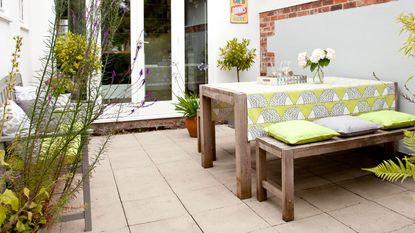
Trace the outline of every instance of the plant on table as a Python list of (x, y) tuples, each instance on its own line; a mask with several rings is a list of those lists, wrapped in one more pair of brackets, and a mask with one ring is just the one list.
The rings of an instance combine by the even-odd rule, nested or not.
[(232, 68), (236, 68), (237, 74), (237, 81), (240, 82), (240, 71), (244, 71), (250, 69), (254, 62), (256, 55), (256, 49), (249, 49), (250, 40), (246, 39), (242, 39), (240, 42), (237, 38), (227, 41), (226, 46), (219, 49), (219, 54), (220, 58), (217, 62), (218, 66), (221, 70), (231, 70)]
[(179, 102), (175, 104), (175, 110), (180, 113), (186, 118), (185, 121), (186, 129), (187, 127), (190, 136), (192, 137), (196, 137), (197, 135), (197, 112), (199, 108), (199, 100), (197, 95), (193, 94), (186, 93), (184, 97), (177, 96)]
[[(408, 178), (415, 180), (415, 132), (405, 131), (404, 134), (404, 139), (403, 141), (407, 149), (413, 153), (409, 154), (402, 159), (396, 158), (396, 160), (389, 160), (385, 161), (374, 168), (364, 169), (373, 173), (377, 176), (383, 179), (393, 182), (399, 180), (403, 181)], [(407, 56), (411, 58), (415, 57), (415, 14), (402, 14), (398, 17), (398, 21), (402, 24), (402, 28), (401, 33), (406, 33), (408, 37), (403, 46), (401, 50)], [(409, 89), (408, 84), (413, 78), (412, 75), (404, 85), (406, 93), (404, 91), (402, 95), (405, 99), (415, 105), (415, 96), (414, 92)]]
[(323, 68), (327, 67), (334, 58), (335, 58), (336, 54), (334, 50), (330, 48), (325, 49), (327, 50), (319, 49), (315, 49), (312, 54), (311, 56), (308, 56), (307, 52), (303, 52), (298, 55), (298, 63), (300, 67), (305, 68), (310, 67), (310, 70), (313, 74), (313, 82), (316, 83), (323, 83), (324, 81), (324, 73)]

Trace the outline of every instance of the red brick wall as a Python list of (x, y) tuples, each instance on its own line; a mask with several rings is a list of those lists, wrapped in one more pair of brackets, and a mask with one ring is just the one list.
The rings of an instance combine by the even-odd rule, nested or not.
[(267, 51), (267, 37), (275, 35), (275, 21), (282, 20), (290, 18), (301, 17), (309, 15), (318, 14), (327, 12), (339, 10), (344, 10), (352, 8), (367, 6), (369, 5), (389, 2), (392, 0), (320, 0), (320, 1), (303, 4), (266, 12), (260, 13), (260, 59), (261, 75), (266, 75), (267, 71), (267, 67), (270, 67), (275, 60), (275, 53)]

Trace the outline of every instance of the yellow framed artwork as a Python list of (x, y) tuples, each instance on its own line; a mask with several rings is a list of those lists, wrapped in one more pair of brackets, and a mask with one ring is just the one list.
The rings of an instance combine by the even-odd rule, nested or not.
[(248, 22), (248, 0), (230, 0), (230, 22), (234, 24), (247, 24)]

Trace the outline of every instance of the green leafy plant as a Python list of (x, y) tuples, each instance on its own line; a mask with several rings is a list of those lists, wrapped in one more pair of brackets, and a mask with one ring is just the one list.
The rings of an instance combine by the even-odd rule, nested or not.
[(50, 83), (51, 93), (52, 96), (57, 97), (62, 94), (70, 93), (75, 90), (75, 85), (73, 81), (68, 78), (62, 77), (54, 77), (49, 80)]
[(244, 71), (250, 69), (254, 62), (256, 55), (256, 49), (249, 49), (250, 40), (246, 39), (242, 39), (240, 42), (236, 37), (234, 39), (227, 41), (226, 47), (220, 48), (219, 60), (217, 61), (218, 67), (222, 70), (231, 70), (232, 68), (236, 68), (237, 74), (237, 81), (240, 82), (240, 71)]
[(183, 97), (176, 97), (178, 98), (178, 102), (179, 103), (175, 104), (175, 110), (180, 113), (182, 113), (184, 117), (189, 118), (193, 118), (197, 116), (197, 112), (199, 108), (199, 100), (197, 95), (191, 94), (187, 94)]
[[(57, 221), (68, 202), (76, 196), (86, 178), (100, 161), (100, 157), (105, 150), (111, 134), (106, 135), (101, 142), (96, 142), (96, 150), (89, 152), (89, 165), (84, 175), (78, 176), (77, 172), (83, 159), (85, 148), (88, 144), (88, 136), (93, 122), (101, 116), (106, 105), (99, 103), (101, 84), (94, 79), (101, 70), (100, 50), (98, 41), (101, 36), (100, 27), (92, 23), (80, 26), (85, 34), (72, 34), (59, 36), (60, 29), (60, 23), (68, 9), (68, 0), (54, 0), (55, 10), (55, 15), (49, 35), (46, 40), (45, 56), (41, 59), (42, 68), (37, 77), (39, 85), (29, 118), (28, 128), (16, 134), (15, 138), (5, 150), (0, 151), (0, 232), (8, 233), (15, 232), (36, 232), (41, 228)], [(87, 7), (82, 7), (79, 14), (85, 17), (85, 22), (99, 22), (103, 17), (106, 21), (106, 39), (110, 41), (120, 21), (118, 14), (121, 0), (92, 0), (87, 2)], [(20, 48), (22, 44), (22, 38), (16, 37), (16, 48), (12, 55), (12, 67), (7, 80), (7, 97), (6, 104), (1, 107), (7, 108), (11, 100), (19, 67)], [(77, 96), (63, 106), (57, 106), (57, 98), (51, 97), (71, 90), (70, 78), (75, 81), (79, 88), (83, 88), (88, 91), (86, 96)], [(8, 111), (3, 111), (4, 115), (0, 124), (2, 131)], [(101, 49), (105, 50), (107, 45), (103, 44)]]
[(42, 225), (46, 224), (47, 220), (43, 212), (43, 206), (46, 201), (49, 197), (49, 195), (45, 188), (43, 188), (36, 194), (31, 193), (28, 188), (24, 188), (22, 194), (20, 194), (20, 199), (12, 190), (6, 189), (0, 196), (0, 226), (1, 232), (37, 232)]
[(56, 59), (57, 65), (61, 72), (65, 74), (70, 76), (76, 73), (85, 65), (82, 64), (87, 64), (91, 65), (94, 71), (98, 71), (101, 67), (100, 54), (100, 50), (96, 43), (90, 44), (89, 43), (84, 35), (76, 34), (70, 32), (66, 35), (63, 35), (58, 37), (55, 44), (54, 51)]
[[(396, 160), (389, 160), (385, 161), (374, 168), (370, 168), (364, 169), (373, 173), (377, 176), (385, 180), (393, 182), (399, 180), (403, 181), (408, 178), (412, 178), (415, 182), (415, 132), (409, 131), (405, 131), (403, 141), (407, 149), (414, 153), (406, 156), (402, 159), (396, 158)], [(415, 56), (415, 14), (402, 14), (398, 17), (398, 21), (402, 24), (402, 28), (401, 33), (407, 33), (408, 37), (401, 50), (402, 50), (405, 55), (411, 58)], [(415, 95), (408, 86), (408, 83), (414, 78), (410, 77), (404, 86), (407, 93), (402, 93), (402, 96), (407, 100), (413, 104), (415, 104), (415, 100), (414, 99)]]

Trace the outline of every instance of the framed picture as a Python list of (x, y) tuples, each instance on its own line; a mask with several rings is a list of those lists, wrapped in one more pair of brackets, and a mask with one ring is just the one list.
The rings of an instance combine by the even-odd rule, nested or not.
[(248, 0), (230, 0), (230, 22), (233, 24), (247, 24), (248, 22)]

